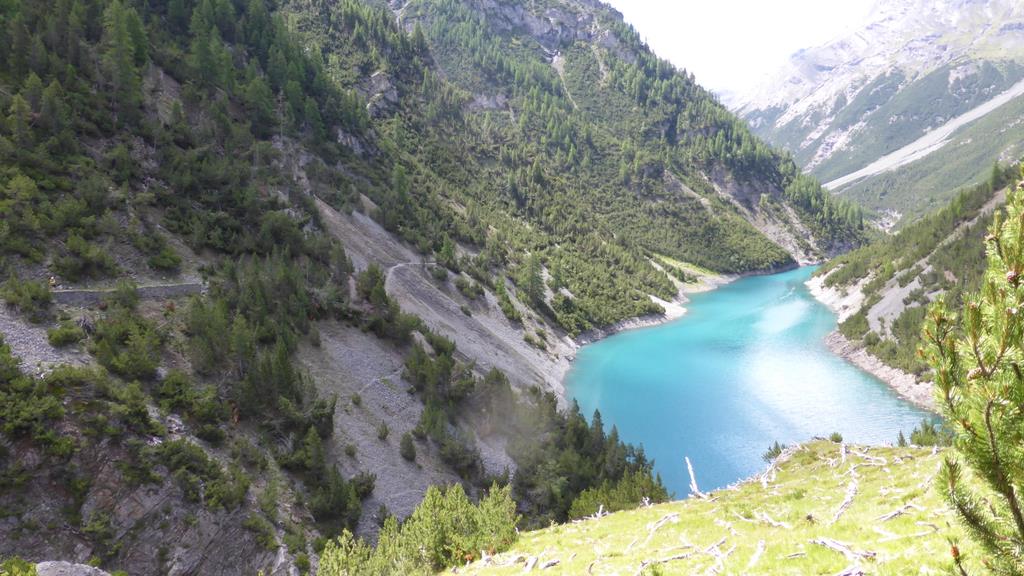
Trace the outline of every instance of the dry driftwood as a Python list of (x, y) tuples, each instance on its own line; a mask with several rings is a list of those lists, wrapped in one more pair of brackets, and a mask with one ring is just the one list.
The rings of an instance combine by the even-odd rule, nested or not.
[(714, 521), (715, 525), (728, 530), (731, 535), (735, 536), (739, 535), (730, 522), (717, 518)]
[(716, 555), (711, 551), (718, 550), (722, 544), (726, 543), (727, 537), (723, 536), (720, 540), (710, 545), (704, 549), (703, 553), (707, 554)]
[(929, 487), (940, 472), (942, 466), (942, 462), (939, 462), (936, 467), (932, 474), (929, 476), (918, 485), (918, 489), (925, 489)]
[(723, 552), (719, 549), (717, 544), (705, 552), (715, 557), (715, 563), (708, 567), (704, 574), (720, 574), (724, 569), (724, 561), (735, 551), (736, 547), (735, 545), (732, 546), (727, 550)]
[(766, 542), (762, 538), (758, 543), (757, 547), (754, 553), (751, 557), (746, 567), (748, 571), (755, 567), (759, 561), (765, 550), (766, 546)]
[(842, 554), (849, 560), (854, 561), (864, 559), (874, 558), (877, 553), (870, 551), (855, 551), (846, 544), (830, 538), (811, 539), (810, 543), (818, 545)]
[(853, 477), (848, 485), (845, 498), (836, 511), (832, 520), (832, 524), (836, 523), (844, 512), (848, 509), (856, 495), (858, 490), (858, 481), (856, 477)]
[(559, 564), (560, 560), (556, 559), (552, 559), (545, 562), (540, 566), (540, 569), (543, 570), (553, 567)]
[[(595, 514), (574, 520), (572, 520), (572, 524), (578, 524), (592, 520), (601, 518), (609, 514), (604, 508), (603, 504), (599, 504), (599, 509)], [(518, 535), (518, 528), (517, 533)]]
[(636, 576), (641, 575), (647, 568), (653, 565), (665, 564), (670, 562), (682, 560), (686, 559), (692, 556), (694, 552), (688, 552), (684, 553), (681, 553), (663, 558), (651, 560), (643, 560), (635, 573)]
[(624, 553), (628, 553), (632, 548), (639, 540), (639, 538), (634, 538), (626, 548), (624, 552)]
[(684, 457), (687, 467), (690, 479), (690, 490), (692, 495), (698, 498), (705, 498), (706, 496), (699, 490), (692, 464), (688, 457)]
[(755, 518), (764, 523), (776, 528), (792, 529), (792, 525), (785, 522), (775, 520), (766, 513), (758, 511), (754, 513)]
[(663, 527), (666, 523), (674, 523), (678, 520), (679, 514), (677, 513), (671, 513), (666, 515), (650, 526), (648, 535), (643, 544), (644, 547), (650, 542), (656, 531)]
[(922, 507), (912, 503), (908, 503), (903, 506), (891, 512), (877, 518), (877, 521), (886, 522), (906, 513), (907, 512), (912, 509), (924, 512), (926, 510)]
[(851, 451), (852, 454), (861, 458), (867, 461), (866, 464), (873, 466), (884, 466), (888, 465), (888, 461), (882, 457), (878, 457), (870, 455), (865, 451)]
[(857, 565), (853, 565), (836, 574), (835, 576), (863, 576), (867, 573)]

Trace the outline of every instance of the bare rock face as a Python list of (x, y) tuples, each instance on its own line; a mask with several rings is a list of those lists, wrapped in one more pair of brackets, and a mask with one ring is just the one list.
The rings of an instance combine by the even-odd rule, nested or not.
[(822, 45), (795, 52), (780, 69), (766, 76), (760, 85), (733, 98), (730, 106), (751, 124), (755, 132), (775, 144), (789, 149), (800, 163), (836, 188), (844, 185), (838, 178), (855, 172), (973, 108), (992, 100), (1024, 76), (1024, 5), (1015, 0), (902, 0), (878, 3), (863, 25)]
[(376, 118), (385, 116), (396, 109), (399, 101), (399, 96), (397, 90), (388, 75), (382, 71), (378, 71), (371, 76), (365, 83), (363, 90), (367, 98), (367, 109), (371, 117)]
[(48, 561), (37, 563), (36, 568), (38, 576), (109, 576), (109, 573), (100, 569), (87, 565), (79, 564), (75, 564), (63, 561)]
[[(216, 575), (257, 574), (288, 574), (292, 563), (279, 561), (280, 550), (271, 551), (257, 541), (255, 533), (243, 527), (255, 504), (247, 502), (236, 510), (211, 509), (186, 498), (176, 481), (159, 465), (154, 471), (164, 479), (159, 482), (137, 485), (124, 477), (123, 470), (130, 458), (123, 446), (104, 441), (75, 453), (67, 463), (56, 462), (38, 450), (15, 445), (0, 465), (20, 470), (26, 479), (21, 487), (0, 492), (0, 508), (9, 514), (0, 520), (0, 556), (17, 556), (37, 562), (57, 557), (65, 562), (43, 562), (47, 573), (40, 569), (39, 575), (100, 576), (108, 573), (78, 564), (97, 556), (103, 559), (105, 566), (136, 574), (199, 574)], [(66, 475), (89, 480), (79, 495), (68, 493)]]

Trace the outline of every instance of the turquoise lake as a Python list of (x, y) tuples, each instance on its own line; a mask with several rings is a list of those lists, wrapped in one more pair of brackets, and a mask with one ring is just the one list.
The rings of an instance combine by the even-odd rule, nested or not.
[(588, 417), (599, 408), (606, 428), (616, 425), (623, 440), (643, 446), (669, 490), (682, 498), (690, 492), (684, 457), (690, 457), (701, 491), (723, 487), (764, 470), (762, 455), (772, 442), (795, 443), (839, 431), (847, 442), (883, 444), (894, 443), (900, 430), (906, 433), (930, 414), (904, 401), (882, 382), (830, 352), (822, 342), (836, 326), (836, 316), (811, 296), (804, 284), (814, 270), (809, 266), (780, 274), (745, 278), (710, 292), (693, 295), (683, 318), (661, 326), (624, 332), (581, 349), (566, 380), (567, 390)]

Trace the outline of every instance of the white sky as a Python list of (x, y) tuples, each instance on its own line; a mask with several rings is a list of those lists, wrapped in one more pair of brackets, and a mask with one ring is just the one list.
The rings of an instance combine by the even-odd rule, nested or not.
[(791, 54), (800, 49), (821, 44), (863, 21), (876, 0), (606, 0), (620, 11), (658, 55), (693, 73), (701, 84), (720, 93), (739, 92), (752, 87), (763, 75), (776, 69)]

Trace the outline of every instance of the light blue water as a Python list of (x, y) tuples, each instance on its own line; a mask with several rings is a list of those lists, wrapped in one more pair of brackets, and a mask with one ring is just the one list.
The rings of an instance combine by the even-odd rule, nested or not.
[(828, 351), (822, 339), (837, 326), (834, 314), (810, 295), (804, 284), (814, 270), (808, 267), (779, 274), (746, 278), (710, 292), (692, 296), (685, 318), (654, 328), (625, 332), (582, 348), (566, 381), (569, 394), (576, 398), (587, 417), (599, 408), (606, 426), (616, 425), (623, 440), (642, 445), (669, 489), (681, 498), (688, 494), (689, 477), (685, 469), (684, 455), (692, 461), (700, 489), (705, 490), (722, 487), (761, 471), (765, 466), (761, 456), (772, 442), (793, 443), (839, 431), (847, 442), (886, 444), (894, 442), (900, 429), (907, 433), (929, 414), (902, 400), (883, 383)]

